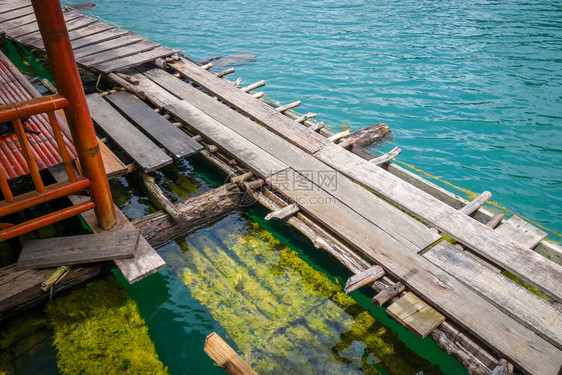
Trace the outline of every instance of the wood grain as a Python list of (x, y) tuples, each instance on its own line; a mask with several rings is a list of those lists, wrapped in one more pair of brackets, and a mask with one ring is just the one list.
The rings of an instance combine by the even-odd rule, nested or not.
[(146, 172), (156, 169), (169, 164), (174, 161), (161, 150), (155, 144), (124, 118), (107, 102), (98, 94), (95, 93), (87, 96), (88, 104), (92, 118), (98, 126), (99, 126)]
[(214, 332), (207, 336), (204, 346), (204, 350), (215, 363), (222, 368), (227, 373), (231, 375), (258, 375), (258, 373), (249, 366), (218, 334)]
[(24, 246), (21, 252), (16, 266), (16, 270), (21, 270), (31, 268), (44, 268), (68, 265), (91, 263), (110, 260), (129, 258), (134, 257), (135, 250), (139, 235), (138, 229), (130, 229), (128, 230), (64, 237), (33, 240), (27, 242)]
[(510, 238), (522, 246), (533, 249), (540, 241), (547, 237), (547, 233), (518, 217), (514, 215), (503, 223), (495, 230), (505, 236)]
[(426, 303), (410, 291), (403, 296), (387, 308), (386, 311), (394, 318), (421, 338), (425, 337), (445, 320), (445, 316), (433, 309)]
[(157, 141), (169, 151), (177, 158), (183, 158), (195, 154), (204, 148), (197, 142), (162, 116), (158, 114), (150, 107), (142, 101), (131, 94), (127, 92), (119, 92), (108, 96), (107, 99), (115, 105), (134, 123), (144, 130), (149, 136)]

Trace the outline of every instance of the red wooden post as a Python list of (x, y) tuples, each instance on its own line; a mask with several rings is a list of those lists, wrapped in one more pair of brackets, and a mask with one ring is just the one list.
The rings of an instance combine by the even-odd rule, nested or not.
[(57, 89), (61, 95), (67, 99), (69, 104), (65, 111), (65, 113), (84, 175), (91, 181), (90, 190), (91, 199), (96, 205), (95, 209), (99, 225), (105, 229), (111, 228), (116, 222), (115, 211), (109, 186), (92, 122), (71, 45), (59, 0), (32, 0), (32, 3)]

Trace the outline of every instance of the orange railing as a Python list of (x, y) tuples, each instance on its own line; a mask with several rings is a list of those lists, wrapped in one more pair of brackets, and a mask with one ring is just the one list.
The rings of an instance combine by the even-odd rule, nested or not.
[[(10, 188), (7, 177), (0, 171), (0, 189), (5, 199), (0, 202), (0, 218), (8, 215), (42, 203), (86, 189), (90, 186), (90, 181), (82, 176), (76, 176), (72, 163), (72, 159), (68, 152), (57, 118), (54, 111), (68, 106), (68, 101), (61, 94), (21, 101), (16, 103), (0, 106), (0, 123), (11, 122), (18, 141), (21, 153), (24, 157), (28, 170), (36, 190), (15, 197)], [(69, 180), (45, 186), (42, 179), (21, 119), (42, 113), (46, 113), (61, 157)], [(79, 205), (68, 207), (28, 221), (14, 225), (7, 223), (2, 224), (3, 229), (0, 230), (0, 241), (5, 240), (70, 217), (95, 207), (94, 203), (90, 200)]]

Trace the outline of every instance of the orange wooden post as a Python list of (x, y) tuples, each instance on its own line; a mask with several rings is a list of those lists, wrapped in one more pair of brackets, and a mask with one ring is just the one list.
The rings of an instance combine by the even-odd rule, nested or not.
[(32, 0), (32, 3), (57, 89), (61, 95), (67, 99), (69, 104), (65, 111), (66, 116), (84, 175), (91, 181), (90, 192), (91, 198), (96, 205), (95, 209), (99, 225), (105, 229), (111, 228), (116, 222), (115, 211), (108, 182), (86, 100), (71, 45), (59, 0)]

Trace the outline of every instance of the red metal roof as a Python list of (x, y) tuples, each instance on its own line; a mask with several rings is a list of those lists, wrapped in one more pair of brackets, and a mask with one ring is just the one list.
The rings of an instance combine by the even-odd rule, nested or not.
[[(32, 149), (33, 155), (40, 170), (54, 166), (63, 162), (46, 115), (47, 114), (33, 115), (23, 124), (26, 128), (33, 131), (40, 132), (40, 134), (26, 134)], [(39, 93), (32, 86), (23, 84), (23, 80), (27, 83), (26, 79), (0, 50), (0, 106), (38, 97)], [(30, 173), (20, 147), (16, 135), (13, 134), (0, 139), (0, 171), (9, 179), (21, 176)], [(67, 137), (63, 134), (67, 149), (72, 159), (76, 158), (76, 152), (72, 144)], [(63, 129), (67, 126), (60, 121)]]

